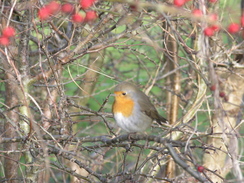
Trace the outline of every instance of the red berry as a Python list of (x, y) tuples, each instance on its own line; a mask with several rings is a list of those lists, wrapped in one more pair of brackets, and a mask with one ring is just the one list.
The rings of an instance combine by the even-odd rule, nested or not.
[(225, 92), (219, 92), (219, 96), (222, 98), (225, 97)]
[(204, 29), (204, 35), (210, 37), (214, 35), (214, 30), (210, 27), (208, 27)]
[(244, 15), (242, 15), (241, 18), (241, 26), (244, 27)]
[(202, 11), (199, 9), (194, 9), (192, 12), (193, 15), (197, 17), (199, 17), (203, 15)]
[(84, 17), (80, 14), (78, 13), (74, 13), (76, 14), (72, 15), (72, 21), (76, 23), (80, 23), (84, 21)]
[(209, 0), (209, 2), (214, 3), (218, 1), (219, 0)]
[(211, 91), (215, 91), (216, 89), (216, 85), (212, 85), (210, 88)]
[(10, 41), (8, 37), (2, 36), (0, 38), (0, 45), (6, 46), (9, 45)]
[(9, 26), (10, 27), (5, 27), (7, 28), (3, 29), (2, 33), (3, 37), (8, 37), (6, 38), (13, 37), (15, 34), (15, 29), (13, 27)]
[(174, 0), (173, 4), (178, 7), (179, 7), (183, 6), (186, 2), (186, 0)]
[(86, 9), (92, 6), (95, 1), (96, 0), (80, 0), (80, 4), (83, 9)]
[(218, 15), (214, 13), (212, 14), (210, 14), (209, 17), (211, 21), (217, 21), (218, 19)]
[(45, 6), (41, 8), (38, 13), (38, 16), (40, 20), (45, 20), (49, 18), (51, 14), (50, 9), (47, 7)]
[(49, 10), (51, 14), (54, 14), (58, 12), (60, 8), (60, 3), (59, 3), (55, 1), (51, 1), (50, 3), (45, 6), (49, 9)]
[(216, 32), (219, 30), (219, 26), (217, 25), (213, 25), (212, 24), (211, 29)]
[(137, 11), (138, 9), (138, 5), (136, 4), (131, 4), (130, 7), (131, 11)]
[(203, 172), (205, 168), (202, 166), (198, 166), (197, 169), (198, 172)]
[(74, 11), (74, 6), (72, 5), (73, 4), (67, 3), (63, 5), (62, 6), (61, 11), (65, 13), (72, 13), (73, 9)]
[(236, 23), (231, 23), (228, 28), (228, 32), (232, 34), (237, 33), (240, 29), (240, 25)]
[(88, 11), (87, 13), (86, 11), (85, 21), (92, 21), (96, 19), (97, 17), (97, 15), (95, 11)]

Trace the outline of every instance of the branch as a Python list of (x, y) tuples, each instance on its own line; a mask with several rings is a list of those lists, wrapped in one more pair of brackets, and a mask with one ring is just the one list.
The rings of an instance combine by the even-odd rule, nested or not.
[(85, 169), (89, 174), (94, 176), (100, 180), (102, 182), (106, 183), (107, 181), (107, 179), (101, 174), (99, 174), (95, 172), (90, 168), (84, 164), (80, 161), (75, 158), (74, 157), (74, 156), (59, 149), (54, 147), (49, 149), (49, 153), (52, 153), (62, 157), (69, 160), (70, 161), (75, 163), (81, 168)]
[(174, 150), (172, 145), (170, 143), (166, 143), (164, 144), (169, 151), (170, 154), (176, 163), (180, 166), (190, 174), (194, 177), (201, 182), (207, 183), (208, 182), (207, 179), (197, 172), (195, 171), (188, 165), (182, 160), (180, 158)]

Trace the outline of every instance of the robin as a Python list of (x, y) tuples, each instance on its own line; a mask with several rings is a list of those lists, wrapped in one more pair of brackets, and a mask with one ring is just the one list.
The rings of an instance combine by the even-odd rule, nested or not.
[(163, 121), (164, 123), (168, 121), (163, 117), (159, 115), (156, 109), (152, 103), (150, 101), (149, 97), (145, 94), (136, 86), (135, 85), (128, 82), (122, 82), (115, 87), (114, 93), (115, 99), (112, 107), (112, 111), (115, 119), (117, 123), (121, 128), (127, 132), (131, 133), (132, 132), (142, 132), (146, 130), (151, 124), (155, 119), (161, 126)]

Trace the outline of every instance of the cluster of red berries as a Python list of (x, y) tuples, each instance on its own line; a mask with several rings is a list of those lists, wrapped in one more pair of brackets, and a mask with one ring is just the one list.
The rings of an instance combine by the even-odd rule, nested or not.
[[(219, 26), (217, 25), (211, 25), (213, 26), (208, 26), (208, 27), (204, 29), (204, 33), (206, 36), (210, 36), (208, 37), (215, 35), (213, 34), (219, 30)], [(238, 32), (239, 32), (240, 28), (240, 25), (237, 23), (231, 23), (227, 28), (227, 29), (230, 34), (234, 34)]]
[[(228, 97), (224, 91), (220, 91), (219, 93), (219, 97), (223, 98), (226, 102), (228, 101)], [(216, 89), (216, 85), (211, 85), (210, 88), (210, 90), (214, 92)]]
[[(213, 24), (205, 28), (203, 32), (204, 32), (205, 36), (209, 36), (209, 37), (214, 35), (215, 33), (215, 32), (219, 31), (220, 27), (216, 24)], [(218, 19), (218, 15), (216, 14), (210, 14), (209, 17), (210, 20), (213, 21), (217, 21)]]
[[(217, 25), (212, 25), (204, 29), (204, 34), (207, 36), (213, 36), (215, 32), (216, 32), (221, 28)], [(234, 34), (238, 32), (239, 32), (240, 28), (241, 28), (239, 24), (237, 23), (230, 23), (227, 28), (227, 30), (230, 34)], [(212, 21), (217, 21), (218, 18), (216, 14), (212, 14), (211, 16), (210, 14), (210, 19), (214, 20)], [(242, 25), (242, 22), (241, 23)]]
[[(215, 24), (211, 25), (205, 28), (204, 31), (203, 30), (205, 36), (209, 36), (210, 37), (214, 35), (216, 31), (217, 32), (220, 28), (219, 25)], [(239, 32), (240, 28), (241, 28), (239, 24), (237, 23), (231, 23), (227, 28), (227, 29), (230, 34), (234, 34), (238, 32)], [(218, 16), (216, 14), (213, 14), (209, 15), (210, 20), (215, 21), (219, 20), (218, 19)], [(244, 24), (244, 19), (243, 21), (243, 26)]]
[[(220, 28), (218, 25), (214, 24), (215, 25), (211, 25), (205, 28), (203, 32), (205, 36), (209, 36), (209, 37), (214, 35)], [(237, 23), (231, 23), (227, 28), (228, 32), (232, 34), (239, 32), (240, 28), (241, 28), (239, 24)], [(173, 4), (177, 7), (181, 7), (190, 0), (174, 0)], [(192, 14), (197, 17), (199, 17), (203, 15), (202, 11), (198, 9), (196, 9), (192, 11)], [(212, 14), (210, 15), (209, 16), (210, 20), (215, 21), (217, 21), (218, 18), (216, 14)], [(242, 28), (244, 25), (244, 14), (241, 18), (241, 22)], [(219, 0), (207, 0), (211, 3), (215, 3)]]
[(72, 15), (71, 16), (71, 20), (75, 23), (79, 23), (92, 21), (96, 19), (97, 17), (97, 16), (96, 12), (92, 10), (88, 10), (95, 2), (95, 0), (80, 0), (79, 2), (80, 6), (83, 11), (83, 13), (77, 12), (75, 12), (75, 8), (73, 4), (69, 3), (62, 4), (62, 5), (56, 1), (52, 1), (46, 5), (41, 8), (38, 12), (38, 15), (39, 19), (43, 21), (48, 19), (52, 16), (56, 14), (60, 11), (64, 13)]
[(51, 1), (51, 2), (41, 8), (38, 12), (38, 16), (40, 19), (41, 20), (45, 20), (59, 12), (60, 8), (60, 4), (59, 3), (55, 1)]
[[(92, 21), (96, 19), (97, 18), (97, 14), (94, 10), (89, 10), (90, 7), (92, 7), (96, 0), (80, 0), (79, 3), (80, 7), (79, 12), (75, 12), (75, 7), (73, 4), (69, 3), (61, 4), (58, 2), (54, 0), (49, 3), (41, 8), (38, 12), (38, 16), (41, 21), (47, 20), (47, 19), (61, 11), (61, 12), (72, 15), (71, 16), (71, 20), (75, 23), (79, 23)], [(10, 27), (6, 27), (2, 32), (2, 34), (0, 37), (0, 45), (4, 45), (5, 46), (9, 45), (10, 41), (10, 38), (14, 36), (15, 32), (14, 28)], [(241, 18), (240, 24), (236, 23), (231, 23), (228, 27), (227, 29), (229, 33), (233, 34), (239, 32), (240, 28), (244, 26), (244, 15), (242, 15)], [(203, 33), (207, 36), (213, 36), (215, 32), (216, 32), (220, 29), (219, 25), (215, 24), (209, 26), (204, 29)], [(192, 0), (174, 0), (173, 4), (178, 7), (182, 6), (186, 3)], [(198, 9), (196, 9), (192, 11), (193, 16), (199, 17), (203, 15), (202, 11)], [(216, 14), (209, 15), (211, 21), (217, 21), (218, 18)], [(211, 3), (215, 3), (219, 0), (207, 0)]]
[[(178, 7), (181, 7), (182, 6), (189, 1), (192, 1), (190, 0), (174, 0), (173, 4)], [(218, 1), (219, 0), (207, 0), (211, 3), (214, 3)]]
[(10, 38), (14, 36), (15, 34), (15, 29), (13, 27), (9, 26), (5, 28), (4, 28), (2, 32), (2, 35), (0, 37), (0, 45), (6, 46), (9, 45), (10, 41)]
[(85, 12), (85, 15), (82, 15), (84, 14), (77, 12), (79, 13), (74, 13), (71, 18), (73, 22), (78, 23), (87, 22), (95, 20), (97, 17), (97, 15), (95, 11), (91, 10), (88, 9), (95, 3), (95, 0), (80, 0), (80, 5), (81, 9)]

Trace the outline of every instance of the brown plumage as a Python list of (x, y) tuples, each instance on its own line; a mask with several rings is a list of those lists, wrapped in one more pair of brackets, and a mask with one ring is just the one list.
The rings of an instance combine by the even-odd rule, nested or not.
[(151, 102), (148, 96), (141, 91), (137, 86), (128, 82), (122, 82), (116, 86), (114, 91), (115, 95), (115, 100), (113, 106), (113, 113), (116, 121), (121, 128), (128, 132), (132, 132), (143, 131), (150, 126), (153, 120), (155, 120), (160, 124), (161, 124), (168, 121), (163, 117), (159, 115), (156, 109), (152, 103)]

